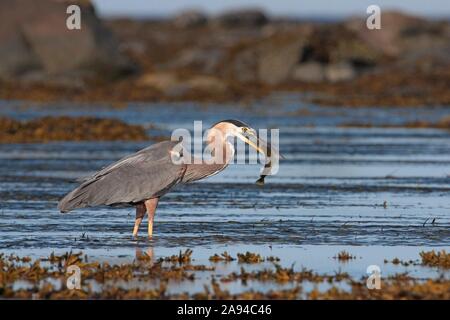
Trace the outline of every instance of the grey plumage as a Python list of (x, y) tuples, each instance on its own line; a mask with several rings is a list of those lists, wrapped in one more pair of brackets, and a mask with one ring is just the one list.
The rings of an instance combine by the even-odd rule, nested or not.
[(179, 142), (165, 141), (153, 145), (118, 161), (101, 170), (85, 180), (80, 186), (65, 196), (58, 204), (58, 209), (62, 212), (67, 212), (74, 209), (88, 206), (105, 205), (109, 205), (123, 203), (138, 203), (149, 198), (158, 197), (167, 192), (172, 186), (180, 181), (186, 169), (186, 165), (177, 165), (172, 163), (170, 151)]
[[(160, 198), (177, 184), (195, 181), (214, 175), (226, 168), (234, 156), (234, 147), (227, 138), (237, 137), (261, 153), (266, 153), (261, 146), (268, 144), (257, 137), (256, 131), (241, 121), (235, 120), (226, 120), (217, 123), (207, 132), (206, 139), (211, 157), (210, 159), (192, 159), (188, 151), (190, 146), (183, 146), (181, 142), (168, 141), (157, 143), (136, 153), (126, 157), (110, 165), (84, 180), (81, 185), (67, 195), (59, 202), (58, 207), (61, 212), (67, 212), (74, 209), (88, 206), (109, 205), (128, 203), (136, 206), (136, 215), (133, 236), (137, 236), (141, 222), (146, 213), (148, 217), (148, 237), (153, 238), (153, 223), (156, 209)], [(256, 142), (249, 139), (256, 138)]]
[(127, 203), (134, 204), (153, 198), (162, 196), (178, 183), (189, 183), (216, 174), (225, 168), (227, 164), (173, 164), (170, 153), (179, 142), (165, 141), (150, 146), (124, 158), (108, 166), (89, 177), (85, 178), (81, 185), (65, 196), (58, 204), (58, 209), (62, 212), (67, 212), (77, 208), (82, 208), (87, 206), (110, 205)]
[[(149, 215), (149, 236), (152, 236), (152, 227), (154, 212), (160, 197), (166, 193), (176, 184), (196, 181), (213, 175), (223, 170), (234, 157), (234, 147), (226, 138), (236, 136), (260, 152), (265, 153), (259, 146), (248, 139), (256, 136), (256, 131), (239, 120), (225, 120), (213, 125), (214, 130), (209, 131), (206, 139), (210, 145), (212, 159), (221, 163), (211, 163), (211, 161), (193, 161), (193, 164), (188, 164), (190, 159), (180, 159), (191, 156), (187, 153), (183, 156), (183, 149), (179, 142), (169, 141), (157, 143), (136, 153), (126, 157), (110, 165), (84, 180), (79, 186), (64, 197), (58, 204), (58, 209), (62, 212), (67, 212), (74, 209), (89, 206), (124, 204), (136, 205), (137, 214), (135, 228), (132, 234), (136, 234), (142, 219), (140, 215), (142, 205), (145, 205)], [(259, 140), (258, 144), (264, 143)], [(220, 153), (216, 152), (222, 148)]]

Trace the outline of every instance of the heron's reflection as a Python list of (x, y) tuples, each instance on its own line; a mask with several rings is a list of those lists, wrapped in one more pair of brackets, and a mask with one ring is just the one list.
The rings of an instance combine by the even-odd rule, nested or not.
[(135, 257), (137, 261), (141, 261), (151, 264), (149, 265), (153, 265), (154, 263), (154, 251), (153, 247), (148, 247), (145, 251), (140, 248), (141, 247), (136, 247), (135, 253)]

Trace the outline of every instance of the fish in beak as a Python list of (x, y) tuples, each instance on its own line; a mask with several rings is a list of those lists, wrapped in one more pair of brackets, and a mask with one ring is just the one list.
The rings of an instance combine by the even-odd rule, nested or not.
[(259, 137), (256, 132), (253, 128), (249, 128), (243, 127), (240, 132), (236, 132), (236, 136), (243, 141), (265, 156), (266, 161), (263, 169), (261, 173), (260, 177), (256, 182), (257, 185), (264, 185), (264, 180), (266, 176), (271, 174), (274, 163), (277, 164), (279, 159), (284, 157), (280, 154), (276, 148), (275, 148), (269, 143)]

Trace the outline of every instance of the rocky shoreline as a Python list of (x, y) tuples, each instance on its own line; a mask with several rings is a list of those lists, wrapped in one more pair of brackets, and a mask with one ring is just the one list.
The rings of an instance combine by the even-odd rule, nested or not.
[[(17, 27), (13, 33), (0, 33), (0, 46), (10, 50), (0, 50), (0, 99), (14, 99), (40, 101), (62, 100), (116, 102), (139, 101), (200, 101), (215, 102), (246, 101), (260, 98), (276, 91), (312, 93), (307, 101), (324, 105), (351, 106), (419, 106), (450, 105), (450, 22), (446, 20), (429, 20), (396, 12), (383, 12), (383, 25), (381, 30), (367, 30), (364, 16), (337, 21), (304, 21), (270, 16), (259, 10), (229, 11), (214, 17), (198, 11), (189, 11), (162, 19), (100, 19), (89, 2), (83, 1), (79, 4), (89, 17), (81, 31), (69, 32), (56, 23), (65, 17), (62, 3), (51, 0), (43, 0), (39, 7), (42, 12), (36, 22), (40, 27), (39, 32), (26, 27), (30, 0), (18, 0), (6, 10), (0, 10), (3, 23), (13, 22)], [(79, 60), (64, 59), (77, 51)]]

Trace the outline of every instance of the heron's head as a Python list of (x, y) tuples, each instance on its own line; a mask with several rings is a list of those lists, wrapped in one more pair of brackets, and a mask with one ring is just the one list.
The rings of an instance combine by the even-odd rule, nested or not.
[(222, 143), (230, 137), (236, 137), (248, 144), (262, 154), (266, 154), (267, 147), (267, 143), (261, 139), (259, 139), (257, 135), (256, 130), (252, 128), (244, 122), (237, 120), (223, 120), (213, 125), (209, 131), (207, 137), (207, 142), (208, 144), (216, 142)]

